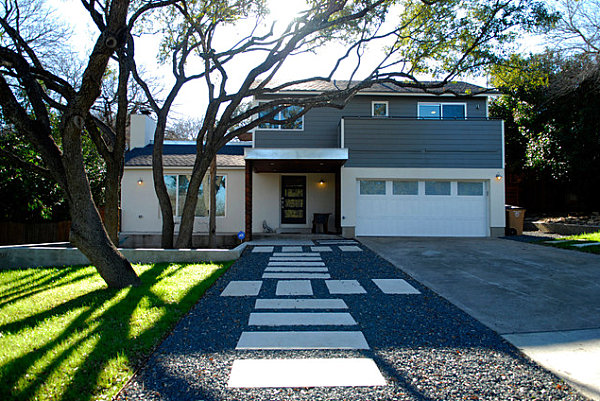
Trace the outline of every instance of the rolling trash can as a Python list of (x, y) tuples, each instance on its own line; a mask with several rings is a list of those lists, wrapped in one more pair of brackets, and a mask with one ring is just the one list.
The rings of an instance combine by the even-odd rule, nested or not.
[(505, 205), (506, 211), (506, 227), (507, 235), (522, 235), (523, 231), (524, 219), (526, 209), (518, 206)]

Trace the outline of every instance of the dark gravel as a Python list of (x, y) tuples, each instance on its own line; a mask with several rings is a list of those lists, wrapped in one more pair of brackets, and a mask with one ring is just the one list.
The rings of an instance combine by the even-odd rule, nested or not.
[[(255, 297), (219, 297), (220, 293), (231, 280), (259, 280), (271, 254), (251, 253), (248, 248), (242, 257), (206, 294), (182, 321), (119, 395), (119, 400), (387, 400), (586, 400), (568, 385), (526, 358), (497, 334), (365, 248), (363, 252), (342, 253), (333, 245), (334, 252), (323, 252), (322, 256), (334, 279), (358, 279), (369, 294), (330, 296), (323, 280), (312, 280), (315, 298), (344, 298), (372, 349), (368, 351), (234, 351), (242, 330), (258, 330), (247, 326), (249, 314), (253, 311)], [(234, 359), (270, 358), (359, 357), (373, 357), (389, 384), (385, 387), (260, 389), (227, 389), (226, 385)], [(385, 295), (375, 286), (370, 278), (404, 278), (421, 291), (422, 295)], [(274, 298), (276, 280), (265, 280), (259, 298)]]

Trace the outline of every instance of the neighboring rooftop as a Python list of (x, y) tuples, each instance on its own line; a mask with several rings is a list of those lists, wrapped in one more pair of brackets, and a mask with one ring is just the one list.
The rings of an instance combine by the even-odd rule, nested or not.
[[(478, 94), (482, 93), (487, 94), (496, 94), (497, 92), (487, 88), (461, 81), (454, 81), (441, 88), (430, 89), (424, 90), (419, 88), (409, 87), (405, 87), (394, 84), (388, 83), (375, 84), (369, 88), (360, 91), (359, 94), (383, 93), (396, 93), (419, 94), (427, 93), (436, 94), (441, 94), (447, 92), (462, 95)], [(334, 80), (330, 81), (315, 81), (293, 85), (286, 88), (280, 91), (281, 93), (290, 92), (317, 92), (317, 93), (329, 91), (342, 90), (346, 88), (350, 85), (356, 85), (360, 81), (354, 81), (350, 82), (346, 80)], [(422, 85), (437, 84), (433, 81), (422, 81)], [(279, 85), (276, 83), (272, 83), (271, 87)]]
[[(163, 150), (163, 165), (166, 167), (190, 167), (194, 165), (196, 154), (196, 145), (192, 142), (186, 143), (180, 142), (168, 144), (166, 140)], [(221, 148), (217, 154), (217, 167), (245, 167), (244, 156), (244, 149), (250, 147), (250, 144), (236, 144), (234, 145), (227, 145)], [(142, 148), (135, 148), (125, 154), (125, 166), (152, 166), (152, 156), (153, 144), (149, 144)]]

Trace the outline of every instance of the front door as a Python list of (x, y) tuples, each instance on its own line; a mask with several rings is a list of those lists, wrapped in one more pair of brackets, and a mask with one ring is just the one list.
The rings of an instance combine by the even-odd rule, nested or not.
[(282, 176), (281, 216), (281, 224), (306, 224), (306, 176)]

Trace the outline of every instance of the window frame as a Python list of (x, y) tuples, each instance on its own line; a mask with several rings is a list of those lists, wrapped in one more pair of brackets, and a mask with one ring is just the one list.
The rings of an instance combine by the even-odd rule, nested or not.
[[(378, 118), (389, 117), (389, 101), (372, 101), (371, 104), (371, 116), (375, 118)], [(385, 115), (375, 115), (375, 105), (378, 104), (385, 104)]]
[[(179, 213), (179, 204), (180, 200), (179, 189), (179, 185), (180, 175), (185, 177), (189, 175), (185, 173), (169, 173), (165, 172), (163, 175), (163, 181), (165, 176), (175, 176), (175, 207), (173, 207), (174, 219), (179, 220), (183, 217)], [(217, 218), (225, 218), (227, 215), (227, 189), (228, 173), (222, 173), (217, 175), (217, 177), (225, 177), (225, 198), (223, 215), (216, 215)], [(211, 216), (208, 214), (205, 216), (201, 216), (195, 215), (194, 217), (198, 219), (207, 219)], [(210, 178), (207, 173), (204, 178), (208, 182)], [(208, 211), (210, 211), (210, 205), (209, 203)]]
[[(360, 196), (388, 196), (387, 180), (385, 179), (358, 179), (358, 192)], [(368, 194), (366, 193), (362, 193), (362, 187), (361, 183), (364, 182), (383, 182), (384, 184), (383, 189), (383, 193), (372, 193)]]
[[(468, 108), (466, 102), (417, 102), (417, 119), (424, 120), (436, 120), (459, 121), (463, 121), (468, 119), (467, 113)], [(448, 118), (444, 118), (444, 105), (452, 105), (456, 106), (458, 105), (462, 105), (464, 109), (464, 119)], [(421, 115), (421, 105), (440, 106), (440, 118), (427, 118)]]
[[(270, 131), (268, 130), (277, 131), (300, 132), (304, 131), (305, 122), (304, 115), (299, 118), (301, 121), (301, 128), (282, 128), (282, 124), (268, 123), (264, 124), (271, 124), (273, 127), (261, 127), (260, 124), (254, 129), (264, 131)], [(274, 119), (282, 119), (281, 116), (284, 110), (280, 110), (274, 117)], [(289, 105), (285, 108), (292, 107), (297, 107), (302, 108), (302, 106), (294, 105)], [(268, 103), (267, 101), (259, 101), (259, 104), (263, 104)]]
[[(411, 196), (414, 197), (418, 197), (420, 194), (420, 189), (419, 180), (412, 180), (394, 179), (390, 179), (392, 188), (391, 190), (391, 194), (392, 196), (407, 197)], [(396, 183), (397, 182), (416, 183), (416, 193), (410, 194), (402, 194), (394, 193), (394, 183)]]

